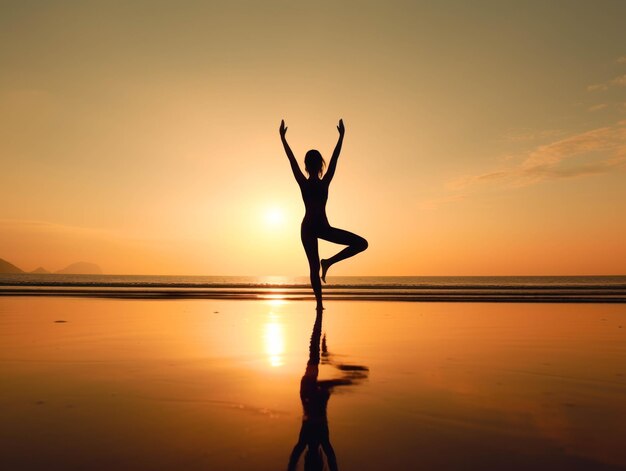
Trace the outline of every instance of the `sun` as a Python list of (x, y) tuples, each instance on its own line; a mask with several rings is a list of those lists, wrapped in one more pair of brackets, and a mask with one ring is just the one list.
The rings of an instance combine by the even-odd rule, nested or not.
[(277, 207), (270, 207), (265, 210), (264, 215), (264, 219), (265, 225), (269, 228), (276, 228), (280, 227), (284, 224), (285, 218), (284, 211)]

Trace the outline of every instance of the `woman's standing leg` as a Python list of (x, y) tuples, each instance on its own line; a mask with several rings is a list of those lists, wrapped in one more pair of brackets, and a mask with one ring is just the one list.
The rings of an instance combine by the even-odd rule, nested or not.
[(329, 227), (318, 234), (319, 238), (335, 243), (348, 246), (330, 258), (321, 260), (322, 275), (321, 279), (325, 282), (326, 273), (332, 265), (340, 261), (353, 256), (367, 249), (368, 247), (368, 241), (362, 237), (348, 231), (331, 227)]
[(317, 304), (317, 309), (323, 309), (322, 294), (321, 283), (319, 274), (320, 268), (320, 264), (318, 248), (318, 241), (317, 236), (308, 231), (304, 227), (301, 230), (301, 238), (309, 264), (311, 285), (314, 292)]

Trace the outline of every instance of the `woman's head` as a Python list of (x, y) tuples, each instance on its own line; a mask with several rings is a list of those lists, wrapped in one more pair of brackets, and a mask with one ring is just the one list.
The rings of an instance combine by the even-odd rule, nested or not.
[(325, 162), (322, 156), (319, 151), (312, 149), (307, 152), (304, 159), (305, 167), (306, 172), (310, 175), (317, 175), (321, 178), (325, 166)]

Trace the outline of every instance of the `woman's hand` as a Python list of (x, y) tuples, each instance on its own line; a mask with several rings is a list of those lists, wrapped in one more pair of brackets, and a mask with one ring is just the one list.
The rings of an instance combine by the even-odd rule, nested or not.
[(280, 136), (284, 138), (286, 134), (287, 130), (287, 128), (285, 125), (285, 124), (284, 120), (281, 120), (281, 124), (279, 130)]
[(337, 128), (341, 137), (343, 137), (345, 132), (345, 129), (342, 118), (341, 120), (340, 118)]

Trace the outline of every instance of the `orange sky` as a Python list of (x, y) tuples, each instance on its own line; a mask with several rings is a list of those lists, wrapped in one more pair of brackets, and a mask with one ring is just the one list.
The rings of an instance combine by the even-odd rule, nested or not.
[[(277, 132), (281, 118), (287, 120), (289, 141), (299, 160), (312, 147), (329, 159), (336, 140), (338, 118), (345, 119), (346, 138), (327, 206), (331, 224), (362, 234), (370, 243), (369, 251), (333, 268), (334, 275), (443, 275), (626, 274), (626, 78), (626, 4), (619, 2), (569, 2), (567, 8), (528, 1), (515, 6), (498, 2), (311, 2), (125, 2), (116, 6), (107, 2), (13, 2), (0, 5), (0, 257), (30, 271), (41, 265), (53, 271), (81, 259), (99, 264), (107, 274), (302, 275), (308, 271), (298, 234), (303, 207)], [(329, 255), (334, 247), (322, 244), (322, 255)]]

